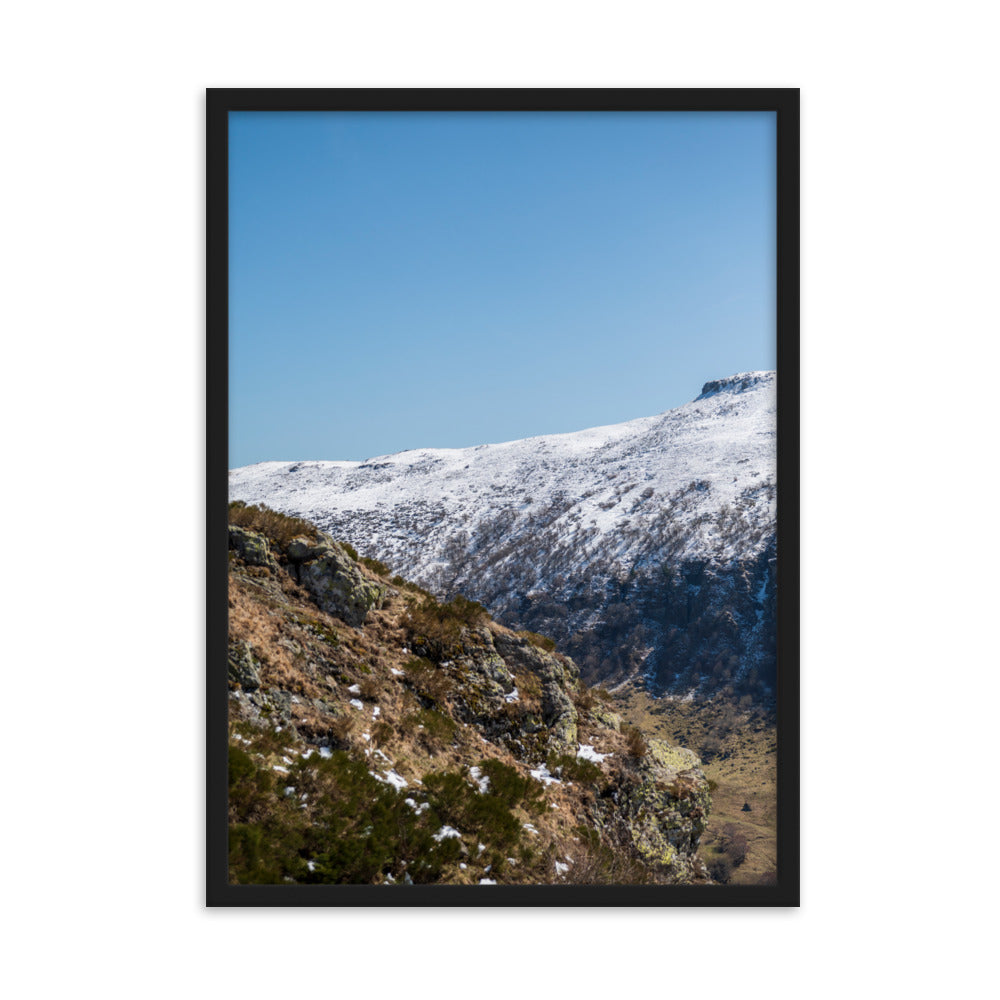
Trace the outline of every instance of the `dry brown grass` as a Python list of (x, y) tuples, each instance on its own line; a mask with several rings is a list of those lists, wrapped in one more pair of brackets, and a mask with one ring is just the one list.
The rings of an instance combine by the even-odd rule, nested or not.
[(229, 638), (248, 641), (261, 666), (261, 682), (263, 687), (277, 687), (308, 697), (318, 697), (320, 692), (297, 661), (297, 654), (284, 643), (284, 620), (277, 612), (268, 608), (249, 584), (231, 575), (229, 583)]
[(633, 758), (642, 758), (647, 755), (649, 748), (645, 737), (640, 728), (633, 725), (625, 725), (622, 730), (622, 734), (625, 739), (625, 743), (628, 755)]
[(530, 673), (512, 674), (519, 696), (519, 700), (516, 704), (520, 705), (523, 713), (538, 714), (542, 709), (542, 681), (535, 675)]
[(258, 532), (282, 545), (286, 545), (295, 536), (304, 536), (315, 540), (317, 528), (312, 524), (300, 518), (292, 517), (273, 510), (263, 505), (246, 505), (239, 501), (229, 504), (229, 523)]
[[(230, 608), (232, 637), (248, 641), (261, 662), (263, 688), (274, 687), (300, 695), (287, 712), (300, 737), (312, 745), (332, 745), (358, 757), (367, 749), (372, 770), (392, 767), (415, 787), (430, 772), (457, 771), (467, 776), (469, 768), (491, 757), (511, 765), (526, 777), (527, 766), (515, 760), (502, 745), (484, 743), (478, 728), (464, 725), (450, 717), (448, 699), (461, 667), (446, 669), (412, 656), (411, 637), (402, 619), (409, 602), (398, 594), (380, 611), (372, 613), (362, 630), (351, 629), (318, 609), (307, 593), (286, 573), (257, 576), (236, 565), (231, 569)], [(542, 791), (545, 801), (539, 815), (525, 813), (520, 821), (533, 823), (539, 834), (524, 834), (531, 853), (526, 857), (511, 849), (514, 865), (501, 858), (502, 881), (525, 882), (630, 883), (648, 878), (644, 871), (581, 837), (579, 828), (592, 792), (575, 784), (546, 786)], [(614, 752), (610, 767), (625, 767), (625, 737), (583, 719), (584, 741), (594, 743), (600, 752)], [(510, 707), (537, 713), (542, 706), (542, 684), (534, 674), (526, 673), (514, 677), (521, 700)], [(556, 875), (553, 862), (569, 856), (574, 862), (564, 880)], [(472, 862), (466, 872), (449, 872), (450, 881), (469, 880)], [(364, 710), (349, 707), (349, 699), (361, 697)], [(347, 691), (357, 683), (360, 695)], [(234, 702), (234, 712), (247, 702)], [(477, 794), (470, 780), (469, 794)]]
[(518, 636), (527, 640), (537, 647), (547, 652), (554, 652), (556, 647), (556, 643), (554, 639), (528, 630), (522, 630), (515, 633)]

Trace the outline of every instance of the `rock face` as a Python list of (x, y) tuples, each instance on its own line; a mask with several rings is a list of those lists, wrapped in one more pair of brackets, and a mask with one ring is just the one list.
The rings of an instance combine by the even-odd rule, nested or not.
[(765, 702), (774, 694), (776, 598), (776, 380), (773, 372), (752, 372), (708, 382), (693, 402), (658, 415), (604, 428), (463, 449), (420, 449), (362, 462), (264, 463), (230, 472), (230, 495), (308, 518), (445, 599), (459, 593), (481, 602), (504, 624), (549, 635), (578, 662), (587, 681), (609, 683), (642, 675), (653, 691), (710, 695), (730, 687)]
[(283, 545), (275, 543), (280, 556), (276, 558), (268, 541), (262, 534), (230, 524), (229, 531), (229, 545), (231, 550), (248, 565), (277, 570), (279, 559), (289, 566), (297, 581), (313, 594), (321, 609), (356, 627), (363, 625), (371, 609), (382, 607), (387, 588), (364, 574), (342, 546), (324, 533), (318, 531), (316, 540), (298, 535)]
[(249, 565), (254, 566), (261, 566), (273, 569), (277, 569), (277, 563), (264, 536), (256, 532), (245, 529), (235, 525), (229, 525), (229, 548)]
[(335, 544), (321, 548), (314, 556), (298, 564), (298, 574), (300, 583), (312, 593), (323, 610), (340, 618), (348, 624), (354, 626), (363, 626), (371, 609), (381, 607), (386, 593), (385, 587), (365, 577), (341, 547)]
[[(276, 881), (338, 879), (338, 864), (360, 871), (369, 852), (364, 814), (338, 816), (328, 843), (321, 839), (341, 794), (358, 794), (358, 809), (370, 808), (378, 798), (378, 836), (388, 843), (380, 874), (404, 881), (407, 873), (459, 882), (485, 877), (504, 882), (573, 881), (575, 863), (589, 873), (618, 858), (599, 881), (627, 872), (641, 881), (694, 883), (707, 877), (695, 854), (709, 804), (707, 783), (693, 753), (652, 740), (645, 756), (634, 758), (617, 713), (582, 685), (576, 664), (537, 635), (511, 633), (470, 601), (446, 606), (396, 578), (391, 584), (354, 559), (347, 549), (322, 532), (280, 540), (242, 527), (231, 533), (229, 683), (234, 731), (231, 753), (247, 777), (247, 812), (239, 821), (247, 844), (258, 844), (251, 829), (259, 814), (289, 826), (288, 854), (275, 870)], [(310, 868), (294, 846), (305, 838), (314, 843), (313, 854), (327, 860)], [(254, 846), (241, 870), (247, 879), (259, 878)], [(335, 795), (323, 784), (336, 771)], [(270, 807), (260, 797), (276, 786)], [(356, 841), (342, 842), (356, 822)], [(587, 862), (592, 837), (600, 846)]]
[(692, 751), (654, 739), (649, 741), (647, 755), (638, 762), (636, 779), (625, 783), (616, 807), (640, 856), (648, 863), (668, 868), (693, 857), (706, 825), (711, 802), (707, 782), (700, 768), (700, 761)]
[(261, 685), (259, 667), (253, 656), (251, 646), (247, 641), (237, 641), (230, 643), (228, 661), (228, 676), (231, 682), (236, 684), (244, 691), (249, 693), (258, 690)]
[(497, 635), (496, 644), (499, 654), (515, 670), (535, 677), (541, 682), (541, 719), (549, 733), (549, 740), (552, 748), (559, 751), (576, 746), (578, 733), (577, 722), (577, 711), (569, 694), (579, 678), (579, 670), (570, 658), (559, 658), (536, 647), (529, 640), (506, 633)]

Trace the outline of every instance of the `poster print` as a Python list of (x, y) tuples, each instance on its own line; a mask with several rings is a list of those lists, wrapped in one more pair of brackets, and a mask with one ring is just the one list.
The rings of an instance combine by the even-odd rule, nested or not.
[(208, 703), (208, 902), (229, 905), (790, 905), (797, 904), (797, 91), (241, 91), (208, 92), (209, 596)]

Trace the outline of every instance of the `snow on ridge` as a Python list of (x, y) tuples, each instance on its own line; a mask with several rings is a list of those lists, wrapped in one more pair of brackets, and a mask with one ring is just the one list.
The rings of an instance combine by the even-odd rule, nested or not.
[(776, 373), (767, 371), (757, 371), (739, 373), (705, 383), (696, 401), (705, 399), (720, 392), (743, 392), (753, 388), (763, 383), (773, 381)]
[[(447, 548), (456, 531), (492, 530), (511, 541), (536, 535), (541, 523), (572, 550), (575, 569), (585, 569), (588, 562), (610, 552), (624, 572), (644, 559), (643, 526), (667, 519), (685, 533), (676, 557), (726, 560), (758, 551), (773, 531), (775, 504), (776, 377), (773, 372), (749, 372), (706, 383), (698, 399), (658, 415), (585, 430), (458, 449), (421, 448), (354, 462), (335, 461), (267, 462), (230, 471), (230, 498), (267, 505), (311, 520), (413, 579), (433, 581), (448, 566)], [(722, 515), (744, 519), (744, 537), (725, 538), (717, 523)]]

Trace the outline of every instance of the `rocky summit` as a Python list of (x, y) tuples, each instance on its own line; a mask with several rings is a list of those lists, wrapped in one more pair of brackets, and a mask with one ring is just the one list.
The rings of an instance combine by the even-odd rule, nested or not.
[(506, 626), (549, 634), (580, 664), (585, 679), (606, 684), (639, 677), (652, 692), (710, 696), (724, 691), (767, 704), (775, 688), (776, 514), (776, 380), (773, 372), (747, 372), (707, 382), (693, 402), (661, 414), (607, 427), (463, 449), (418, 449), (358, 462), (265, 462), (230, 472), (230, 497), (307, 518), (444, 599), (461, 593), (484, 604)]
[(508, 629), (490, 618), (481, 604), (457, 595), (445, 603), (309, 523), (259, 506), (233, 503), (229, 512), (229, 756), (230, 880), (235, 883), (672, 884), (710, 881), (696, 852), (711, 808), (708, 785), (695, 754), (624, 725), (609, 696), (582, 683), (576, 663), (543, 635)]

